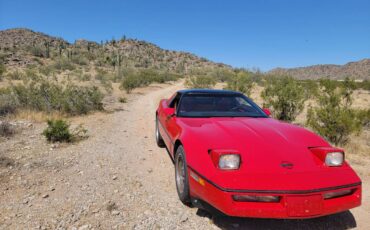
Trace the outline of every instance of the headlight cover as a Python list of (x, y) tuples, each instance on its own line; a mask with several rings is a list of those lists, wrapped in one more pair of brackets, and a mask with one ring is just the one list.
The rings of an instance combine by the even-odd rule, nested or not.
[(220, 169), (227, 170), (234, 170), (239, 168), (240, 164), (240, 155), (238, 154), (224, 154), (220, 156), (218, 165)]
[(328, 166), (340, 166), (342, 165), (344, 160), (344, 156), (343, 152), (330, 152), (326, 154), (325, 160), (325, 164)]

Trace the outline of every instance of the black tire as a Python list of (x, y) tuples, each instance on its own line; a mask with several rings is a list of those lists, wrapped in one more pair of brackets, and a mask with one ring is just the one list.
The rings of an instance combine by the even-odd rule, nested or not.
[(176, 151), (175, 162), (175, 181), (178, 195), (181, 202), (185, 204), (185, 205), (189, 205), (191, 201), (190, 197), (189, 186), (188, 175), (187, 168), (187, 164), (185, 154), (185, 150), (184, 152), (183, 146), (180, 145), (177, 149)]
[(159, 121), (158, 122), (158, 118), (156, 115), (156, 121), (155, 132), (156, 142), (158, 146), (159, 147), (164, 148), (165, 146), (165, 144), (161, 135), (159, 131), (158, 123)]

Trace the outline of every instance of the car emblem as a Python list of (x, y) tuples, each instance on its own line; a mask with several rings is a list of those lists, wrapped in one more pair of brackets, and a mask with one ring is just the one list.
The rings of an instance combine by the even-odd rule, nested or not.
[(280, 165), (281, 165), (281, 167), (288, 169), (292, 169), (294, 165), (293, 164), (293, 163), (286, 161), (282, 161)]

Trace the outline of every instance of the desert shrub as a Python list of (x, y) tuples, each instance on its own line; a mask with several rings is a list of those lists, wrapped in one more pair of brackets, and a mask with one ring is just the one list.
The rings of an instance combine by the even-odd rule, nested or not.
[(270, 78), (266, 80), (266, 85), (261, 95), (264, 100), (264, 106), (273, 108), (273, 114), (277, 119), (291, 122), (295, 119), (298, 114), (303, 110), (304, 106), (305, 97), (304, 90), (301, 84), (292, 78), (287, 76), (282, 77)]
[(72, 135), (69, 129), (70, 126), (67, 121), (60, 119), (56, 119), (58, 120), (48, 120), (47, 123), (47, 128), (41, 133), (45, 136), (48, 141), (53, 142), (70, 142), (72, 139)]
[(103, 98), (103, 95), (96, 86), (90, 87), (83, 87), (71, 84), (68, 84), (62, 93), (62, 107), (61, 111), (65, 112), (72, 115), (86, 114), (87, 113), (94, 110), (102, 110), (103, 108), (102, 102)]
[(111, 79), (111, 77), (108, 72), (102, 69), (98, 68), (96, 70), (95, 80), (98, 80), (102, 82), (103, 81), (107, 81)]
[(123, 97), (120, 97), (119, 100), (120, 103), (127, 103), (127, 98)]
[(187, 78), (185, 82), (185, 86), (189, 88), (212, 88), (215, 86), (216, 82), (214, 78), (210, 76), (202, 75), (198, 75), (196, 76), (192, 76)]
[(70, 125), (66, 120), (60, 119), (57, 119), (53, 120), (48, 120), (47, 122), (47, 126), (44, 130), (42, 134), (43, 135), (45, 136), (48, 141), (53, 142), (73, 142), (82, 140), (88, 138), (87, 131), (81, 124), (72, 130), (70, 129)]
[(13, 135), (15, 132), (15, 130), (13, 126), (7, 121), (0, 121), (0, 136), (5, 137), (6, 137)]
[(356, 82), (357, 88), (370, 91), (370, 82), (369, 80), (365, 80), (361, 82)]
[(350, 107), (352, 103), (353, 81), (347, 80), (341, 84), (342, 86), (338, 88), (335, 82), (328, 80), (321, 80), (320, 92), (317, 96), (318, 107), (309, 107), (307, 117), (307, 125), (317, 132), (319, 134), (335, 145), (343, 144), (347, 143), (349, 136), (353, 133), (359, 133), (361, 130), (366, 118), (369, 119), (368, 112), (353, 109)]
[(18, 70), (12, 72), (8, 72), (7, 77), (8, 78), (11, 80), (22, 80), (24, 77), (24, 73)]
[(39, 68), (39, 72), (44, 75), (47, 76), (51, 75), (54, 71), (54, 70), (53, 66), (47, 65), (49, 66), (42, 66)]
[(38, 57), (43, 57), (45, 56), (45, 52), (44, 51), (41, 47), (38, 46), (34, 46), (29, 48), (32, 55)]
[(17, 103), (15, 99), (10, 93), (8, 90), (7, 92), (3, 91), (5, 92), (0, 92), (0, 117), (3, 116), (7, 116), (5, 115), (15, 113), (17, 107)]
[(125, 77), (120, 86), (121, 89), (125, 89), (127, 93), (129, 93), (134, 89), (138, 87), (142, 86), (142, 83), (135, 74), (133, 74)]
[(3, 77), (5, 72), (6, 72), (6, 66), (2, 63), (0, 61), (0, 79), (1, 81)]
[(365, 109), (363, 110), (356, 110), (356, 117), (360, 120), (363, 127), (370, 127), (370, 109)]
[(75, 68), (75, 67), (72, 62), (65, 58), (58, 58), (53, 65), (54, 68), (58, 70), (74, 70)]
[(223, 68), (217, 68), (211, 72), (210, 75), (210, 76), (215, 77), (213, 78), (217, 80), (215, 81), (223, 82), (227, 82), (235, 77), (235, 72), (229, 69)]
[(89, 64), (89, 60), (85, 57), (80, 55), (75, 56), (71, 57), (71, 62), (78, 65), (87, 65)]
[(319, 92), (319, 87), (318, 83), (320, 83), (316, 80), (302, 80), (298, 82), (302, 85), (302, 86), (304, 90), (305, 96), (308, 99), (314, 99), (317, 95)]
[(164, 73), (157, 71), (149, 69), (145, 69), (137, 72), (132, 72), (125, 76), (124, 77), (122, 82), (120, 86), (120, 88), (126, 90), (127, 93), (129, 93), (134, 89), (139, 87), (146, 86), (150, 84), (155, 82), (158, 83), (162, 83), (179, 79), (181, 76), (176, 74), (170, 73)]
[(86, 73), (81, 75), (80, 76), (80, 80), (83, 81), (90, 81), (91, 79), (91, 74)]
[(16, 108), (25, 108), (40, 111), (47, 111), (45, 112), (58, 111), (72, 115), (85, 114), (93, 110), (102, 110), (102, 103), (103, 95), (97, 87), (78, 86), (71, 83), (68, 83), (64, 85), (59, 84), (43, 79), (36, 80), (32, 80), (22, 84), (13, 85), (8, 89), (7, 93), (2, 93), (3, 97), (12, 97), (17, 103)]
[(253, 86), (253, 81), (250, 75), (246, 72), (239, 72), (236, 76), (232, 78), (227, 81), (227, 85), (226, 89), (228, 89), (238, 91), (243, 93), (250, 97)]

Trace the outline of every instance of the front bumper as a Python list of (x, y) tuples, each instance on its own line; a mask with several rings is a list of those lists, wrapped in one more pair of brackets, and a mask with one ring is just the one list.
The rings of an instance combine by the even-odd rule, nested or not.
[[(193, 171), (189, 169), (189, 181), (191, 196), (197, 199), (201, 199), (225, 214), (230, 216), (245, 217), (267, 218), (290, 219), (298, 219), (311, 218), (328, 215), (348, 210), (361, 205), (361, 183), (350, 185), (339, 186), (333, 189), (329, 188), (317, 189), (310, 191), (289, 191), (271, 192), (267, 191), (251, 192), (226, 191), (213, 184)], [(256, 196), (263, 195), (280, 196), (279, 202), (267, 203), (269, 202), (244, 202), (236, 201), (231, 197), (234, 195), (251, 195)], [(336, 192), (342, 190), (352, 190), (350, 194), (329, 199), (324, 199), (324, 194), (330, 192)]]

